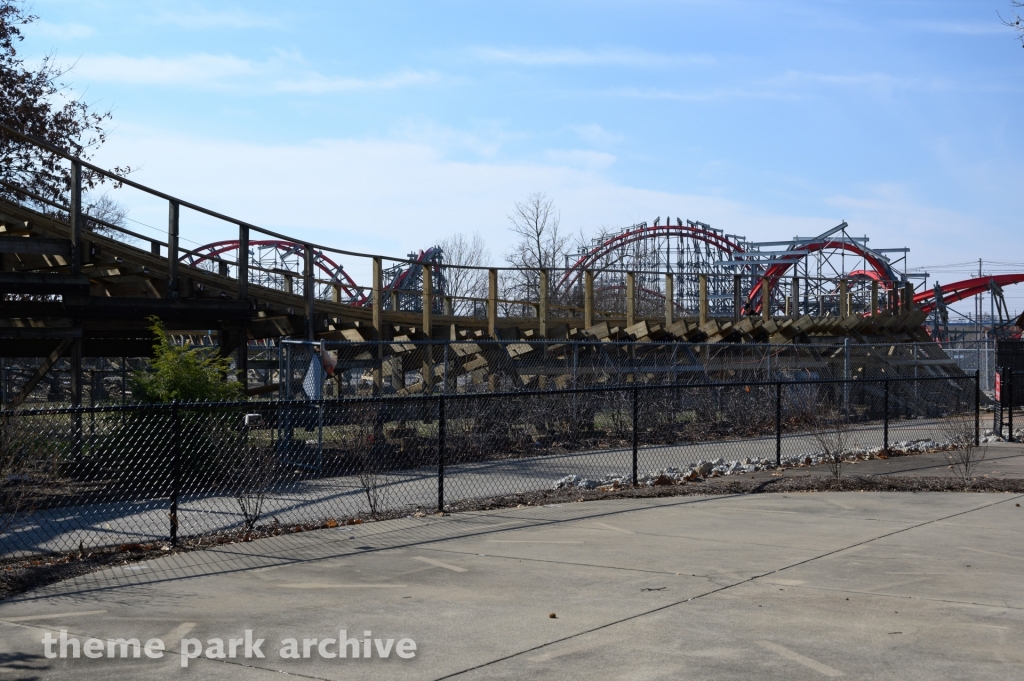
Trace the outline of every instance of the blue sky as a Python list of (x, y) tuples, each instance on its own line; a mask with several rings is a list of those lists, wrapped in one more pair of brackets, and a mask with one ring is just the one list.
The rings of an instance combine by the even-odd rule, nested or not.
[[(102, 164), (138, 166), (137, 179), (246, 220), (352, 250), (403, 255), (451, 232), (481, 232), (497, 262), (510, 243), (506, 216), (529, 192), (545, 191), (560, 209), (564, 228), (587, 231), (672, 214), (763, 240), (818, 233), (844, 219), (875, 246), (910, 246), (912, 268), (985, 259), (1009, 264), (985, 268), (1024, 271), (1020, 212), (1024, 181), (1024, 51), (996, 14), (1009, 11), (1009, 0), (946, 2), (709, 2), (343, 2), (149, 3), (34, 0), (41, 20), (21, 47), (31, 57), (53, 50), (61, 61), (77, 63), (69, 79), (88, 101), (114, 108), (114, 133), (97, 158)], [(137, 221), (163, 227), (166, 208), (119, 192)], [(225, 228), (190, 217), (184, 235), (199, 242), (231, 236)], [(938, 269), (940, 282), (961, 278), (957, 268)], [(1022, 308), (1023, 291), (1013, 294), (1011, 308)]]

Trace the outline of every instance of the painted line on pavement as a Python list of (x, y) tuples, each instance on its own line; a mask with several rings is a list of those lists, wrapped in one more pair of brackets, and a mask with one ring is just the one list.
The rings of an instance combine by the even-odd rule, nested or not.
[(757, 641), (758, 645), (783, 657), (792, 661), (800, 664), (831, 678), (842, 676), (842, 672), (804, 656), (780, 645), (769, 641)]
[(27, 616), (9, 617), (0, 618), (4, 621), (9, 622), (21, 622), (45, 619), (75, 617), (101, 614), (105, 614), (108, 610), (94, 610), (92, 611), (70, 612), (63, 613), (45, 614)]
[(415, 557), (412, 559), (456, 572), (467, 572), (467, 569), (429, 558), (423, 557)]

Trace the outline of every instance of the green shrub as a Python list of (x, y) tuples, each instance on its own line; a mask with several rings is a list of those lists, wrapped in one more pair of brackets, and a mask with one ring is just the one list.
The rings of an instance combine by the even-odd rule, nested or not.
[(137, 401), (149, 403), (208, 401), (233, 401), (244, 398), (240, 383), (223, 380), (230, 368), (230, 360), (226, 357), (217, 356), (215, 348), (193, 348), (188, 344), (175, 346), (161, 321), (153, 316), (151, 329), (155, 337), (153, 356), (146, 371), (136, 372), (132, 379), (132, 392)]

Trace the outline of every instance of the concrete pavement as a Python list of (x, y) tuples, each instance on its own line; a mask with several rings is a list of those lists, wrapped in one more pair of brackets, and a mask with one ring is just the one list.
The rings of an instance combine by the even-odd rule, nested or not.
[[(814, 493), (600, 501), (391, 521), (279, 537), (165, 558), (88, 575), (0, 604), (0, 678), (164, 678), (244, 679), (281, 678), (281, 672), (314, 679), (563, 679), (622, 678), (637, 679), (1006, 678), (1024, 677), (1024, 510), (1021, 495), (952, 493)], [(44, 659), (41, 638), (63, 628), (76, 637), (162, 639), (173, 652), (160, 659)], [(341, 628), (349, 637), (415, 640), (416, 657), (323, 659), (312, 643), (309, 659), (281, 659), (283, 639), (337, 638)], [(177, 652), (183, 637), (206, 647), (213, 638), (243, 638), (245, 628), (264, 640), (265, 659), (192, 659), (184, 670)]]

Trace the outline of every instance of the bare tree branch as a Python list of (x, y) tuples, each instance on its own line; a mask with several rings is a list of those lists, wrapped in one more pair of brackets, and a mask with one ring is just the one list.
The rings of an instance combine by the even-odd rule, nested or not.
[(534, 301), (539, 299), (539, 269), (562, 268), (570, 245), (570, 235), (560, 232), (560, 215), (555, 208), (552, 200), (543, 193), (533, 193), (523, 202), (516, 202), (514, 211), (508, 218), (511, 224), (510, 230), (519, 237), (519, 241), (506, 256), (507, 262), (513, 267), (534, 270), (514, 273), (505, 284), (503, 297)]
[(487, 271), (480, 269), (461, 269), (467, 267), (485, 267), (490, 259), (490, 252), (485, 243), (477, 232), (470, 236), (458, 233), (439, 241), (439, 246), (443, 249), (445, 267), (446, 293), (453, 298), (453, 312), (457, 315), (486, 315), (486, 307), (461, 298), (487, 298)]

